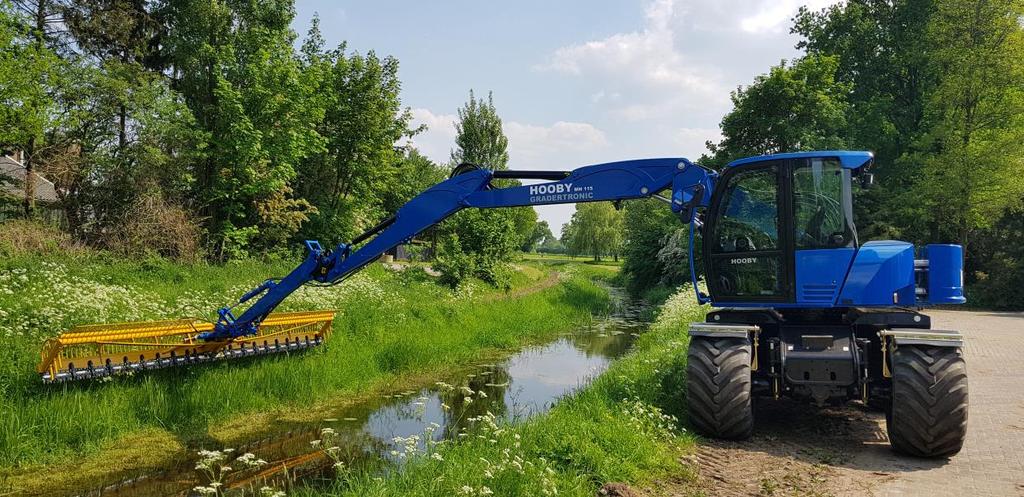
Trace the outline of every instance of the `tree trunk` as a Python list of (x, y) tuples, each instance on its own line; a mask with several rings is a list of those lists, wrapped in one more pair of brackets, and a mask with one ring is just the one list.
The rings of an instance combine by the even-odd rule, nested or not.
[(29, 139), (24, 159), (25, 172), (24, 197), (24, 215), (27, 220), (34, 216), (35, 206), (35, 182), (34, 165), (35, 143), (35, 136)]
[(126, 123), (127, 117), (127, 111), (126, 106), (122, 103), (119, 107), (119, 125), (118, 148), (118, 153), (123, 153), (127, 145)]
[(964, 260), (965, 264), (968, 256), (968, 241), (969, 229), (965, 220), (962, 224), (959, 235), (959, 243), (962, 248)]

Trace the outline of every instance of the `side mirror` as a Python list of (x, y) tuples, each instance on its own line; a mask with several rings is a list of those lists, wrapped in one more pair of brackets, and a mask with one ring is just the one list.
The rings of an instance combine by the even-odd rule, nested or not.
[(862, 188), (868, 189), (874, 187), (874, 177), (873, 173), (864, 172), (859, 175), (860, 180)]

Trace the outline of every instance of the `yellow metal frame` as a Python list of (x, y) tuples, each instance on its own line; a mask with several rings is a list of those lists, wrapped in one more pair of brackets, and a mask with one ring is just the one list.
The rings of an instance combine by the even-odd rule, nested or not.
[(52, 379), (69, 365), (83, 368), (91, 362), (94, 367), (104, 367), (109, 359), (112, 363), (141, 362), (164, 357), (202, 354), (215, 355), (230, 345), (248, 347), (271, 344), (283, 340), (318, 339), (325, 340), (329, 337), (335, 312), (331, 311), (276, 312), (267, 317), (261, 324), (256, 335), (226, 341), (206, 342), (197, 340), (197, 334), (214, 330), (211, 323), (188, 319), (145, 322), (88, 325), (76, 327), (54, 338), (48, 339), (43, 345), (37, 371), (41, 374), (49, 373)]

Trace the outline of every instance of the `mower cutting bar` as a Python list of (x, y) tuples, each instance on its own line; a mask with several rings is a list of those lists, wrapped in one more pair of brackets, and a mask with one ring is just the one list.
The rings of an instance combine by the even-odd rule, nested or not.
[(321, 344), (329, 336), (334, 315), (333, 311), (273, 313), (262, 322), (256, 335), (226, 341), (200, 341), (196, 336), (213, 328), (209, 323), (186, 320), (80, 326), (44, 343), (38, 370), (44, 382), (97, 378), (123, 373), (202, 363), (222, 359), (300, 350)]

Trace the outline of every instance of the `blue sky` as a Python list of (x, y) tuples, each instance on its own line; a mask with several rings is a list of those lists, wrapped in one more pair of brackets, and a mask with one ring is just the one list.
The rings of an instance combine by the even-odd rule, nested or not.
[[(472, 2), (467, 0), (439, 2), (390, 0), (370, 2), (298, 0), (295, 30), (304, 35), (314, 14), (320, 14), (322, 31), (330, 46), (346, 40), (350, 50), (395, 56), (400, 62), (403, 104), (412, 109), (416, 124), (427, 124), (428, 130), (413, 140), (423, 153), (437, 161), (446, 162), (453, 143), (456, 111), (467, 99), (470, 88), (482, 96), (491, 90), (509, 140), (510, 168), (562, 170), (589, 164), (632, 158), (678, 156), (696, 159), (705, 151), (705, 140), (719, 140), (718, 123), (731, 106), (728, 93), (784, 59), (795, 57), (797, 37), (789, 34), (790, 19), (802, 3), (820, 9), (832, 0), (673, 0)], [(572, 214), (573, 206), (547, 206), (536, 209), (556, 233)]]

